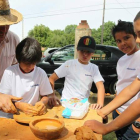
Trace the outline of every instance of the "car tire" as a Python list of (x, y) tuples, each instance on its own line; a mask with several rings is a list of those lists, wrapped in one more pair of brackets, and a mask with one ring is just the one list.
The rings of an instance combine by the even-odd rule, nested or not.
[(117, 79), (116, 79), (112, 81), (109, 87), (110, 94), (116, 94), (116, 87)]

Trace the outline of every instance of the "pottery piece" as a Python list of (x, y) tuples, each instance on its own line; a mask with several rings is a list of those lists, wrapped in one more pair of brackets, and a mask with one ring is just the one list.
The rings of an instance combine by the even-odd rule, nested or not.
[(30, 123), (30, 121), (37, 119), (48, 117), (51, 118), (55, 118), (56, 116), (56, 115), (55, 111), (51, 110), (48, 109), (48, 112), (46, 114), (39, 116), (34, 116), (30, 117), (32, 116), (28, 116), (23, 112), (19, 111), (19, 113), (18, 114), (14, 114), (13, 117), (16, 122), (28, 124)]
[(59, 137), (61, 133), (63, 130), (64, 126), (64, 122), (61, 120), (53, 118), (39, 118), (41, 119), (36, 119), (30, 122), (29, 125), (31, 130), (34, 134), (37, 137), (41, 139), (51, 140)]

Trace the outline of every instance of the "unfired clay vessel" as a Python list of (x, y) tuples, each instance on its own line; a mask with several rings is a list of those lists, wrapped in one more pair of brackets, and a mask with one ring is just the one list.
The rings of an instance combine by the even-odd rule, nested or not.
[(41, 119), (36, 119), (30, 122), (29, 124), (30, 128), (36, 137), (41, 138), (39, 139), (51, 140), (59, 137), (59, 136), (63, 130), (64, 126), (64, 122), (61, 120), (53, 118), (39, 118)]

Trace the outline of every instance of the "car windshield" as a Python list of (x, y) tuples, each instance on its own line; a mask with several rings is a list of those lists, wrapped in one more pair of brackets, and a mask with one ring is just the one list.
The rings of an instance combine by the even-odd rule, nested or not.
[(53, 54), (52, 59), (54, 61), (66, 61), (72, 59), (74, 59), (74, 47), (72, 46), (67, 48), (66, 48), (58, 51)]
[[(67, 47), (66, 47), (62, 49), (59, 50), (53, 54), (51, 59), (54, 61), (64, 61), (62, 62), (72, 59), (74, 59), (74, 45), (71, 46)], [(103, 61), (101, 60), (105, 61), (109, 60), (113, 60), (114, 59), (112, 58), (116, 56), (113, 56), (112, 52), (105, 47), (97, 46), (97, 47), (93, 55), (90, 60), (91, 61)]]

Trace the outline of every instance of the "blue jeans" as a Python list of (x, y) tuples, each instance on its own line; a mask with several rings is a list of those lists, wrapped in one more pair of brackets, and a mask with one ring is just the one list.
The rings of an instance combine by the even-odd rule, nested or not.
[[(138, 140), (139, 136), (139, 134), (138, 134), (133, 130), (132, 125), (132, 124), (131, 124), (127, 126), (121, 129), (120, 129), (115, 132), (116, 134), (117, 140)], [(113, 111), (113, 119), (114, 119), (120, 115), (115, 111)]]

